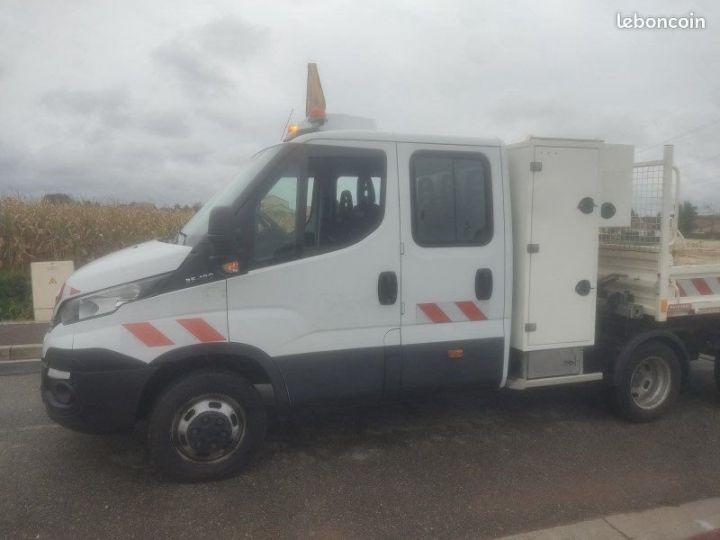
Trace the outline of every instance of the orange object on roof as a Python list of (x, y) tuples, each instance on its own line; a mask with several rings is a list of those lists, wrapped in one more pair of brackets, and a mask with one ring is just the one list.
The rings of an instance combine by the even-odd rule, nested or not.
[(306, 98), (306, 117), (312, 121), (324, 121), (326, 117), (326, 104), (324, 94), (322, 88), (316, 63), (308, 63), (307, 91)]

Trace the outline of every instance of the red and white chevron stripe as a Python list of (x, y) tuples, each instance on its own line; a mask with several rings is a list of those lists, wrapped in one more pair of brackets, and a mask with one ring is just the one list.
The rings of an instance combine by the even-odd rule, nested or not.
[(480, 308), (477, 302), (471, 300), (464, 301), (433, 303), (425, 303), (417, 304), (416, 313), (416, 322), (420, 324), (427, 323), (437, 324), (455, 322), (480, 321), (488, 320), (486, 316)]
[(720, 295), (720, 277), (701, 277), (703, 278), (680, 279), (675, 280), (678, 289), (679, 297), (692, 297), (697, 296)]
[[(127, 323), (122, 326), (143, 344), (147, 347), (159, 347), (176, 345), (170, 337), (151, 322), (143, 322)], [(217, 342), (222, 342), (227, 341), (225, 337), (206, 321), (202, 318), (186, 318), (173, 321), (180, 326), (198, 342), (202, 343)]]

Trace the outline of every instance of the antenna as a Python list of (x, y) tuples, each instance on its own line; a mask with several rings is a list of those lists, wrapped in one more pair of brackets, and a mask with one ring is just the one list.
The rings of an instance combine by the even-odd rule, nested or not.
[(285, 139), (290, 121), (294, 112), (294, 108), (291, 108), (291, 110), (289, 114), (283, 129), (281, 136), (281, 141), (284, 141)]

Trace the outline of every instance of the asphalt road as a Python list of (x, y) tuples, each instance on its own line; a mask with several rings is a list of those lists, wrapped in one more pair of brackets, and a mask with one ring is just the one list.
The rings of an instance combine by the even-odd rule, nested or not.
[(38, 396), (38, 374), (0, 376), (0, 538), (242, 538), (491, 537), (576, 521), (616, 512), (626, 512), (720, 495), (720, 469), (717, 465), (717, 450), (720, 446), (720, 405), (713, 386), (710, 362), (697, 362), (692, 383), (668, 417), (652, 424), (634, 425), (615, 419), (606, 407), (600, 386), (537, 390), (522, 393), (504, 392), (445, 394), (391, 403), (380, 407), (307, 411), (290, 422), (273, 426), (265, 451), (243, 475), (229, 480), (205, 484), (185, 485), (164, 481), (147, 458), (142, 445), (142, 430), (131, 436), (91, 436), (72, 433), (52, 424), (46, 417)]

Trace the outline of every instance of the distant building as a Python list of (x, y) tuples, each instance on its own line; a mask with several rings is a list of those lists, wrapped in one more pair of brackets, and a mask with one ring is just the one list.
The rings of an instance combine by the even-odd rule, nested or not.
[(720, 215), (697, 215), (694, 233), (702, 235), (720, 235)]

